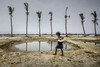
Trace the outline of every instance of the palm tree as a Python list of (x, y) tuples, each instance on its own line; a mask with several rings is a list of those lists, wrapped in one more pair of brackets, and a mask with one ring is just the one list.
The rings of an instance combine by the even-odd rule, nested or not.
[(51, 36), (53, 36), (53, 32), (52, 25), (52, 12), (49, 12), (49, 13), (51, 17), (50, 18), (50, 22), (51, 32)]
[(39, 20), (38, 19), (39, 25), (39, 37), (41, 37), (41, 25), (40, 27), (41, 16), (42, 12), (41, 11), (37, 11), (39, 12), (36, 12), (38, 16)]
[(28, 17), (29, 13), (28, 8), (29, 6), (27, 2), (25, 3), (24, 4), (26, 11), (26, 36), (28, 36)]
[(11, 37), (13, 37), (13, 29), (12, 18), (13, 16), (12, 15), (14, 11), (14, 8), (10, 6), (8, 6), (9, 13), (10, 17), (11, 25)]
[(83, 15), (83, 13), (80, 13), (79, 15), (81, 19), (82, 29), (83, 27), (84, 36), (86, 36), (84, 25), (84, 19), (85, 19)]
[(70, 18), (70, 16), (67, 15), (68, 6), (67, 8), (66, 6), (65, 15), (65, 33), (67, 38), (67, 18), (69, 17)]
[(93, 13), (90, 14), (93, 15), (94, 19), (94, 20), (91, 21), (95, 24), (94, 25), (95, 37), (97, 35), (96, 26), (97, 24), (98, 26), (97, 19), (98, 21), (97, 16), (97, 14), (95, 10)]

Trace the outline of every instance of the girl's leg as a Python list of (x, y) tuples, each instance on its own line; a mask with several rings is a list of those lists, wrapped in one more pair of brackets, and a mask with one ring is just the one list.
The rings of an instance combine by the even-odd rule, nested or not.
[(61, 50), (62, 55), (60, 56), (64, 56), (62, 47)]
[(52, 55), (56, 55), (57, 53), (57, 48), (55, 48), (55, 53)]

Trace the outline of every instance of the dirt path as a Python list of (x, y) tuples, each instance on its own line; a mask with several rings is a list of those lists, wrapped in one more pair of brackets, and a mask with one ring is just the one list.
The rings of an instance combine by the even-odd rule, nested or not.
[(28, 53), (24, 52), (14, 52), (4, 53), (0, 59), (0, 67), (8, 66), (9, 67), (100, 67), (100, 61), (99, 57), (100, 59), (100, 54), (89, 52), (85, 51), (81, 49), (79, 50), (74, 50), (68, 51), (64, 51), (64, 56), (60, 56), (60, 52), (58, 52), (58, 55), (51, 55), (55, 52), (51, 51), (53, 52), (42, 52), (44, 53), (38, 52), (26, 52)]

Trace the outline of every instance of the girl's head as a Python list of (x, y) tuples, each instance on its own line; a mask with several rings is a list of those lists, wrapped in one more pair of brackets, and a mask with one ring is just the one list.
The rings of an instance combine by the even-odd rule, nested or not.
[(61, 35), (60, 32), (56, 32), (56, 35), (59, 36)]

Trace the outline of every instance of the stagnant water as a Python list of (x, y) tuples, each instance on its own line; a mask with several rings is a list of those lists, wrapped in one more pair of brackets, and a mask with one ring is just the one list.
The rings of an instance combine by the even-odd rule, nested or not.
[[(55, 48), (57, 44), (57, 42), (49, 41), (51, 42), (45, 41), (35, 41), (31, 42), (28, 42), (20, 44), (15, 45), (11, 45), (3, 48), (7, 51), (50, 51), (55, 50)], [(63, 48), (64, 50), (69, 49), (75, 49), (77, 47), (71, 46), (73, 45), (63, 43)]]
[(100, 43), (92, 42), (83, 42), (89, 45), (93, 45), (100, 46)]
[(100, 47), (100, 41), (95, 42), (97, 41), (93, 41), (81, 40), (75, 40), (77, 41), (81, 41), (81, 42), (86, 44), (89, 45), (94, 45), (98, 47)]

